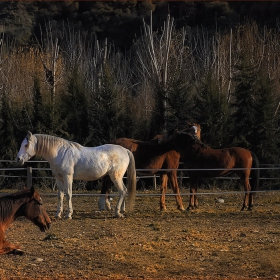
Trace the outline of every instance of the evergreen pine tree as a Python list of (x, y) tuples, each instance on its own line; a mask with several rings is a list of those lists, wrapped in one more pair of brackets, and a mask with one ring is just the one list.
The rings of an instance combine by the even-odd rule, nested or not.
[(47, 108), (44, 108), (42, 100), (40, 81), (39, 79), (36, 75), (34, 78), (33, 93), (34, 91), (33, 100), (34, 108), (33, 121), (34, 129), (36, 133), (48, 133), (49, 129), (48, 128), (49, 124), (49, 120), (47, 117), (47, 113), (46, 115)]
[(168, 88), (168, 93), (167, 98), (168, 102), (167, 121), (167, 129), (169, 130), (177, 126), (177, 127), (181, 126), (184, 127), (188, 121), (192, 121), (193, 119), (194, 104), (192, 95), (191, 88), (187, 83), (182, 81), (182, 79), (178, 78), (171, 83)]
[(150, 128), (154, 135), (164, 132), (164, 131), (168, 128), (164, 126), (168, 123), (166, 122), (167, 118), (167, 94), (166, 89), (165, 89), (160, 85), (159, 85), (155, 87), (155, 101), (152, 115), (151, 119), (151, 126)]
[(232, 104), (233, 111), (232, 118), (233, 127), (232, 131), (233, 139), (233, 145), (251, 149), (253, 143), (256, 136), (253, 132), (256, 128), (256, 117), (258, 113), (256, 106), (256, 102), (258, 97), (257, 92), (257, 76), (256, 67), (252, 66), (250, 62), (249, 56), (245, 53), (243, 53), (240, 58), (240, 63), (236, 67), (238, 72), (234, 78), (236, 85), (234, 93), (233, 91), (234, 100)]
[(202, 141), (208, 144), (214, 148), (217, 148), (227, 146), (228, 122), (229, 107), (226, 99), (226, 95), (220, 91), (217, 81), (209, 73), (203, 84), (202, 90), (198, 93), (195, 99), (196, 106), (194, 110), (194, 115), (197, 123), (201, 125), (203, 133), (202, 134)]
[(90, 103), (89, 129), (90, 129), (92, 136), (91, 142), (93, 146), (97, 145), (101, 145), (112, 141), (118, 137), (118, 133), (121, 129), (122, 125), (122, 116), (119, 108), (118, 107), (118, 92), (114, 85), (113, 76), (107, 64), (104, 68), (103, 73), (100, 90), (93, 98), (93, 99)]
[(19, 146), (16, 140), (17, 139), (15, 131), (15, 126), (10, 105), (10, 101), (9, 100), (4, 93), (1, 100), (1, 105), (0, 130), (1, 146), (0, 151), (0, 155), (2, 159), (10, 160), (14, 160), (16, 156)]
[(256, 110), (258, 113), (256, 114), (253, 135), (255, 136), (252, 140), (252, 150), (258, 155), (260, 162), (265, 163), (278, 163), (279, 155), (279, 150), (277, 147), (279, 136), (278, 128), (277, 124), (277, 120), (274, 115), (275, 108), (277, 104), (276, 97), (273, 92), (273, 82), (265, 75), (260, 74), (257, 83), (257, 92), (258, 96), (256, 104)]
[(88, 109), (87, 111), (88, 104), (87, 100), (84, 80), (82, 76), (80, 75), (77, 66), (72, 71), (68, 80), (67, 95), (61, 100), (62, 104), (63, 102), (65, 119), (67, 123), (67, 131), (69, 135), (66, 137), (72, 139), (83, 145), (85, 145), (88, 140), (89, 133), (88, 130)]

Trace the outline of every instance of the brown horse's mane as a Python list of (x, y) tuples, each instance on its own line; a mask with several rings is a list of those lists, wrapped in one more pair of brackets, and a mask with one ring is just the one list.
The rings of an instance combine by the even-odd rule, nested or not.
[(190, 135), (194, 138), (194, 144), (200, 146), (200, 148), (206, 149), (208, 150), (212, 148), (208, 145), (204, 143), (199, 139), (195, 136), (194, 135)]
[(1, 197), (0, 200), (0, 221), (2, 222), (6, 220), (10, 215), (11, 211), (12, 213), (13, 207), (14, 199), (13, 199), (6, 197)]
[(15, 207), (15, 203), (20, 204), (18, 205), (22, 204), (22, 203), (24, 199), (29, 197), (30, 195), (30, 190), (26, 189), (15, 193), (0, 197), (0, 221), (4, 221), (8, 218), (9, 218), (11, 213)]

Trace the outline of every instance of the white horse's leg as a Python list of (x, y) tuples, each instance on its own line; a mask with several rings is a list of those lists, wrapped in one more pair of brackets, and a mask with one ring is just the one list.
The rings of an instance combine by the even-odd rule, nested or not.
[(110, 211), (111, 209), (111, 204), (109, 199), (107, 195), (102, 195), (102, 193), (98, 201), (98, 207), (100, 211), (102, 211), (106, 209)]
[[(125, 200), (124, 198), (121, 206), (121, 212), (124, 213), (125, 213), (125, 208), (126, 210), (125, 205)], [(122, 186), (126, 189), (125, 185)], [(126, 192), (127, 192), (127, 191), (126, 190)]]
[(125, 201), (124, 203), (126, 192), (127, 194), (127, 189), (123, 183), (122, 179), (116, 179), (111, 178), (115, 186), (117, 187), (119, 195), (119, 199), (116, 205), (115, 212), (115, 217), (121, 218), (122, 216), (123, 218), (123, 214), (121, 214), (121, 207), (123, 211), (124, 208), (125, 210)]
[(56, 181), (58, 189), (58, 197), (57, 212), (55, 217), (57, 218), (61, 218), (61, 215), (63, 211), (63, 200), (64, 196), (63, 183), (61, 180), (57, 179), (56, 180)]
[(123, 211), (124, 208), (125, 210), (125, 196), (127, 192), (126, 186), (123, 190), (119, 190), (119, 199), (116, 206), (115, 211), (115, 217), (124, 217), (122, 213), (121, 215), (121, 207)]
[(72, 219), (73, 210), (72, 203), (72, 189), (73, 175), (67, 175), (65, 176), (64, 177), (64, 181), (66, 185), (66, 200), (68, 204), (68, 209), (67, 213), (65, 217), (68, 219)]

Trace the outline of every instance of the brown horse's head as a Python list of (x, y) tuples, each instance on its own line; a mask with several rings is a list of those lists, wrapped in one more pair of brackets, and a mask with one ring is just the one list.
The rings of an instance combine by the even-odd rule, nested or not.
[(45, 231), (50, 228), (51, 222), (51, 221), (42, 203), (42, 200), (38, 192), (32, 186), (31, 189), (25, 190), (28, 194), (28, 198), (27, 202), (23, 203), (19, 210), (18, 216), (24, 216), (31, 221), (40, 228), (41, 231)]
[(181, 158), (182, 157), (182, 153), (184, 154), (188, 153), (187, 154), (191, 153), (195, 149), (201, 147), (202, 142), (200, 141), (192, 129), (187, 129), (182, 131), (180, 130), (175, 130), (173, 131), (163, 138), (162, 137), (161, 145), (165, 145), (169, 147), (169, 149), (173, 149), (181, 154)]
[(161, 144), (170, 143), (172, 139), (173, 141), (175, 136), (178, 136), (178, 134), (187, 133), (194, 135), (196, 139), (200, 140), (201, 138), (201, 127), (199, 124), (195, 123), (191, 123), (187, 122), (187, 127), (185, 126), (181, 129), (176, 128), (171, 130), (165, 135), (156, 135), (153, 139), (153, 140), (157, 140), (158, 144)]
[(196, 124), (192, 124), (188, 123), (189, 127), (186, 128), (182, 130), (176, 129), (178, 128), (170, 130), (167, 134), (162, 136), (158, 138), (158, 143), (161, 144), (170, 144), (174, 143), (178, 144), (178, 141), (183, 143), (185, 146), (185, 144), (189, 145), (195, 141), (196, 140), (200, 140), (200, 125)]

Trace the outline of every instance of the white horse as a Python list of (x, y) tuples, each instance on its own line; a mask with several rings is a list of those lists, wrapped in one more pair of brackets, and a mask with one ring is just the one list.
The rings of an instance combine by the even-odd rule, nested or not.
[[(124, 217), (120, 212), (125, 210), (125, 206), (124, 201), (127, 190), (123, 182), (123, 176), (127, 170), (127, 176), (129, 200), (129, 208), (132, 209), (135, 198), (136, 188), (136, 175), (134, 157), (130, 151), (118, 145), (108, 144), (96, 147), (85, 147), (77, 143), (53, 136), (41, 134), (33, 134), (29, 131), (22, 143), (19, 151), (17, 155), (17, 161), (22, 165), (32, 157), (36, 155), (42, 157), (49, 162), (53, 175), (55, 176), (58, 188), (58, 204), (56, 217), (60, 218), (63, 211), (63, 199), (65, 193), (68, 204), (68, 211), (65, 217), (71, 219), (73, 211), (72, 202), (72, 184), (73, 180), (79, 180), (92, 181), (97, 180), (108, 174), (111, 180), (117, 188), (119, 193), (119, 199), (116, 206), (115, 213), (115, 217)], [(105, 195), (103, 198), (105, 203)]]

